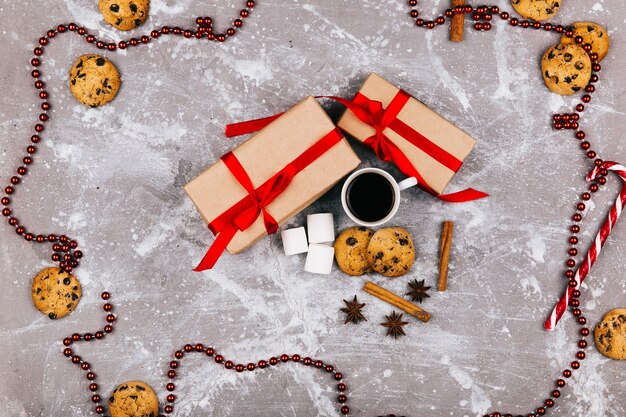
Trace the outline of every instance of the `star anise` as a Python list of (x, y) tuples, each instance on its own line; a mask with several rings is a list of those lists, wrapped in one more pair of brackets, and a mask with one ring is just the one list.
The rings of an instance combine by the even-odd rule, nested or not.
[(403, 327), (409, 323), (402, 321), (402, 313), (399, 314), (394, 311), (393, 310), (391, 316), (386, 316), (386, 322), (380, 324), (385, 327), (387, 327), (387, 331), (386, 335), (388, 336), (390, 335), (397, 339), (400, 335), (404, 336), (405, 334)]
[(430, 286), (425, 286), (425, 280), (418, 281), (417, 278), (411, 282), (407, 283), (410, 289), (406, 295), (409, 295), (413, 301), (418, 301), (416, 302), (422, 303), (425, 298), (431, 298), (427, 293), (431, 288)]
[(343, 324), (347, 324), (349, 322), (357, 323), (361, 320), (367, 321), (361, 310), (362, 310), (366, 303), (359, 303), (356, 294), (352, 301), (343, 300), (346, 305), (346, 307), (339, 309), (346, 314), (346, 318)]

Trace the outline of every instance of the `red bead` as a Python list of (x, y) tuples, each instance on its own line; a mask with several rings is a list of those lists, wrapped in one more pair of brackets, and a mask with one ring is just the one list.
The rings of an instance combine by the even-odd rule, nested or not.
[(30, 165), (33, 161), (32, 157), (29, 156), (25, 156), (22, 161), (26, 165)]
[(38, 47), (33, 50), (35, 51), (33, 51), (36, 56), (40, 56), (43, 55), (44, 51), (44, 49), (40, 47)]
[(93, 339), (93, 335), (90, 333), (85, 333), (83, 337), (85, 341), (91, 341)]
[(98, 414), (103, 414), (104, 412), (104, 407), (99, 405), (95, 407), (95, 412)]
[(601, 65), (596, 63), (597, 64), (593, 64), (592, 68), (594, 72), (600, 72), (601, 70)]
[(588, 344), (586, 340), (580, 340), (578, 343), (578, 347), (582, 349), (584, 349), (588, 347)]
[(230, 36), (234, 36), (236, 32), (234, 28), (228, 28), (226, 32), (227, 35)]
[(9, 225), (14, 226), (16, 226), (18, 223), (18, 219), (13, 217), (10, 217), (8, 221)]
[(128, 42), (130, 46), (137, 46), (139, 42), (136, 38), (131, 38)]
[(175, 384), (174, 384), (170, 382), (166, 386), (167, 391), (170, 391), (171, 392), (175, 390)]
[(177, 359), (181, 359), (185, 356), (184, 355), (183, 351), (178, 350), (174, 353), (174, 357)]
[(422, 19), (417, 19), (415, 23), (416, 26), (420, 27), (424, 25), (424, 20)]
[(104, 337), (104, 333), (101, 331), (97, 331), (95, 334), (95, 338), (98, 339), (102, 339)]
[(174, 379), (176, 376), (176, 371), (172, 370), (169, 370), (167, 373), (167, 377), (171, 379)]
[(225, 362), (224, 363), (224, 367), (227, 369), (232, 369), (234, 367), (234, 363), (232, 361), (228, 360)]
[(63, 341), (64, 346), (70, 346), (72, 343), (72, 339), (70, 338), (64, 338)]
[(11, 210), (8, 208), (4, 208), (2, 211), (2, 215), (6, 217), (10, 216), (11, 214)]
[(587, 328), (583, 328), (580, 330), (580, 334), (583, 336), (588, 336), (590, 334), (590, 330)]
[(185, 344), (183, 348), (184, 352), (186, 352), (188, 353), (193, 351), (194, 349), (194, 347), (190, 344)]
[(6, 205), (5, 206), (10, 204), (10, 198), (5, 196), (6, 197), (3, 197), (0, 201), (2, 205)]
[(551, 394), (553, 398), (559, 398), (561, 394), (560, 390), (553, 390)]
[(585, 137), (585, 132), (583, 131), (577, 131), (576, 134), (576, 138), (580, 140), (584, 139)]
[(589, 159), (592, 159), (596, 157), (596, 152), (594, 151), (588, 151), (587, 154), (586, 154)]
[(594, 53), (589, 54), (589, 56), (592, 62), (594, 62), (598, 60), (599, 59), (599, 55), (597, 53), (593, 52)]
[(299, 362), (301, 359), (300, 355), (296, 354), (294, 354), (293, 356), (292, 354), (291, 360), (294, 362)]
[(235, 367), (236, 372), (242, 372), (247, 368), (242, 364), (237, 364)]
[(96, 43), (96, 47), (99, 49), (104, 49), (106, 45), (105, 44), (103, 41), (97, 41)]
[(528, 28), (530, 26), (530, 22), (526, 20), (523, 20), (521, 23), (521, 27), (524, 28)]
[(506, 20), (509, 19), (509, 13), (507, 12), (502, 12), (501, 11), (500, 16), (502, 20)]
[(350, 407), (344, 406), (341, 409), (341, 413), (345, 415), (349, 414), (350, 409), (348, 408)]
[(579, 360), (583, 360), (587, 357), (586, 356), (585, 352), (581, 351), (580, 351), (576, 353), (576, 358)]
[(253, 363), (248, 363), (246, 367), (247, 370), (250, 371), (254, 371), (256, 367), (257, 366)]
[(89, 385), (89, 389), (93, 392), (97, 391), (98, 389), (98, 385), (95, 383), (93, 383)]
[(585, 94), (585, 96), (584, 94), (581, 100), (585, 103), (589, 103), (591, 100), (591, 96), (589, 94)]
[(258, 363), (259, 368), (263, 369), (267, 367), (267, 362), (264, 360), (260, 360)]
[(576, 370), (580, 368), (580, 362), (576, 361), (572, 361), (570, 365), (572, 369)]
[(273, 366), (277, 364), (278, 363), (278, 359), (275, 357), (271, 357), (269, 360), (269, 364)]
[(583, 104), (579, 104), (576, 106), (576, 110), (579, 112), (585, 111), (584, 110), (585, 108)]
[(582, 199), (586, 201), (590, 199), (591, 197), (590, 193), (583, 193), (581, 196)]
[(105, 325), (104, 329), (105, 333), (111, 333), (113, 331), (113, 327), (110, 325)]
[(122, 41), (118, 42), (118, 47), (123, 50), (127, 48), (128, 47), (128, 43), (125, 41)]
[(45, 129), (44, 125), (40, 124), (36, 124), (34, 130), (39, 133), (45, 130)]
[(25, 233), (25, 228), (23, 226), (20, 226), (16, 227), (16, 233), (19, 235), (21, 235)]
[(574, 277), (574, 271), (570, 269), (568, 270), (566, 270), (565, 275), (567, 278), (571, 278), (570, 279)]
[(163, 409), (166, 414), (171, 414), (173, 411), (173, 406), (171, 405), (166, 405)]
[(287, 362), (289, 360), (289, 356), (286, 354), (282, 354), (280, 357), (280, 361), (283, 362)]
[(544, 30), (549, 31), (551, 31), (553, 27), (552, 24), (548, 23), (544, 24)]
[(226, 40), (226, 36), (222, 34), (220, 34), (216, 36), (216, 39), (220, 42), (224, 42)]
[(150, 35), (153, 38), (158, 38), (160, 35), (159, 31), (153, 30)]
[(26, 148), (27, 152), (27, 153), (32, 154), (36, 153), (37, 148), (33, 145), (31, 145)]
[(303, 360), (303, 364), (306, 366), (310, 366), (312, 363), (313, 362), (311, 358), (309, 357), (305, 357)]
[(334, 367), (331, 365), (326, 365), (325, 368), (326, 372), (331, 373), (334, 371)]
[(86, 378), (89, 380), (92, 380), (96, 378), (96, 377), (95, 373), (91, 372), (89, 372), (86, 374)]
[(179, 365), (179, 362), (174, 360), (169, 363), (169, 367), (172, 369), (177, 369)]
[(343, 375), (339, 372), (338, 372), (334, 374), (334, 379), (338, 381), (342, 379), (343, 379)]
[(144, 36), (141, 37), (140, 40), (142, 43), (147, 44), (150, 40), (150, 38), (149, 37), (144, 35)]
[(581, 294), (580, 291), (581, 290), (574, 290), (572, 293), (572, 297), (575, 298), (579, 298)]
[(217, 355), (214, 357), (214, 361), (217, 363), (221, 363), (225, 360), (224, 359), (223, 355)]
[(109, 51), (113, 51), (117, 49), (117, 45), (114, 43), (109, 43), (108, 45), (107, 43), (107, 48)]
[(112, 323), (116, 321), (116, 319), (115, 315), (111, 314), (110, 314), (106, 316), (106, 320), (108, 323)]
[(314, 363), (315, 368), (319, 369), (323, 367), (324, 365), (322, 361), (318, 360), (317, 359)]
[(166, 400), (170, 403), (171, 403), (175, 402), (176, 398), (177, 397), (173, 394), (169, 394), (166, 398)]
[(347, 396), (343, 394), (340, 394), (337, 399), (339, 403), (345, 403), (347, 400)]
[(249, 15), (249, 11), (244, 9), (240, 11), (240, 16), (243, 18), (247, 18)]
[(568, 240), (570, 244), (574, 245), (578, 243), (578, 238), (575, 236), (571, 236)]
[(77, 31), (79, 35), (84, 36), (87, 32), (85, 28), (81, 27), (80, 26)]
[(73, 355), (71, 359), (72, 363), (77, 364), (79, 364), (81, 361), (81, 357), (77, 355)]
[(68, 348), (65, 348), (63, 352), (64, 356), (69, 357), (72, 355), (72, 350)]
[(14, 190), (13, 187), (9, 186), (8, 185), (5, 189), (5, 193), (10, 195), (11, 194), (12, 194)]
[(210, 347), (208, 347), (205, 352), (207, 356), (213, 356), (215, 352), (214, 348)]
[(343, 383), (339, 383), (337, 386), (337, 390), (340, 392), (344, 392), (347, 389), (345, 384)]
[(246, 7), (250, 8), (254, 8), (255, 6), (255, 1), (253, 0), (248, 0), (246, 3)]
[(605, 185), (607, 181), (605, 177), (599, 177), (597, 180), (598, 184), (603, 185)]
[(581, 316), (577, 318), (579, 325), (585, 325), (587, 323), (587, 319), (585, 317)]

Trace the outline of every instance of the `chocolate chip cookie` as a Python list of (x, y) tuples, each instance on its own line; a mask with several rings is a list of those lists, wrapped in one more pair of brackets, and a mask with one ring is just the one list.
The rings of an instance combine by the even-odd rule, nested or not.
[(70, 71), (70, 90), (77, 100), (87, 106), (94, 108), (105, 104), (114, 99), (120, 87), (121, 83), (119, 72), (113, 64), (105, 58), (97, 55), (83, 55), (76, 60)]
[(63, 271), (57, 267), (49, 267), (41, 270), (34, 278), (32, 284), (32, 297), (35, 307), (51, 319), (55, 319), (64, 317), (71, 313), (79, 303), (81, 296), (81, 286), (75, 276)]
[(561, 0), (511, 0), (511, 3), (514, 8), (522, 17), (538, 21), (550, 18), (557, 13), (561, 4)]
[(413, 265), (415, 254), (413, 242), (408, 231), (399, 227), (391, 227), (381, 229), (374, 233), (367, 248), (367, 259), (372, 269), (387, 277), (395, 277), (403, 275), (407, 273)]
[(371, 271), (370, 265), (366, 258), (366, 251), (371, 238), (374, 233), (372, 230), (362, 226), (349, 228), (342, 231), (335, 241), (334, 245), (335, 251), (335, 257), (340, 269), (348, 275), (355, 276), (359, 276)]
[(591, 61), (588, 55), (581, 46), (574, 44), (558, 44), (547, 49), (544, 54), (541, 61), (542, 73), (546, 86), (553, 92), (563, 95), (570, 95), (579, 91), (588, 85), (592, 73)]
[(131, 381), (120, 384), (111, 394), (108, 401), (111, 417), (158, 417), (158, 400), (156, 395), (152, 388), (146, 383), (139, 381)]
[(150, 2), (149, 0), (99, 0), (98, 6), (105, 20), (117, 29), (127, 31), (139, 26), (145, 22), (148, 17)]
[(609, 50), (610, 42), (607, 30), (602, 26), (593, 22), (577, 22), (566, 28), (573, 31), (573, 36), (569, 37), (564, 34), (562, 36), (560, 42), (568, 44), (575, 43), (575, 37), (580, 35), (583, 39), (583, 44), (590, 44), (592, 47), (592, 51), (598, 54), (598, 61), (601, 61), (605, 57)]
[(601, 322), (596, 325), (594, 333), (596, 345), (598, 349), (603, 355), (612, 359), (621, 360), (626, 359), (626, 309), (614, 309), (605, 314)]

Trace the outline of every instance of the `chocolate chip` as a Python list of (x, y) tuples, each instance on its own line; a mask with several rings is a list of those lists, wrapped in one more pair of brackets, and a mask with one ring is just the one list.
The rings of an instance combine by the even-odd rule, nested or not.
[(550, 51), (548, 55), (548, 59), (553, 59), (555, 56), (553, 52), (554, 51)]
[(568, 76), (564, 78), (564, 81), (567, 83), (571, 83), (572, 79), (572, 78)]
[(136, 4), (132, 3), (130, 3), (129, 7), (132, 13), (135, 14), (137, 12), (138, 8)]
[(127, 390), (128, 388), (128, 386), (124, 385), (125, 386), (121, 386), (119, 389), (119, 391)]
[(123, 20), (122, 18), (118, 18), (116, 21), (115, 25), (118, 25), (119, 26)]
[(384, 265), (383, 268), (383, 272), (387, 272), (389, 269), (390, 268), (386, 265)]
[(103, 66), (105, 63), (105, 59), (101, 57), (99, 57), (96, 61), (96, 65), (99, 66)]
[(137, 400), (138, 396), (134, 395), (130, 395), (129, 397), (134, 400)]
[(49, 313), (48, 316), (50, 319), (56, 319), (57, 317), (58, 316), (54, 313)]
[(580, 90), (582, 88), (578, 86), (574, 86), (570, 89), (572, 89), (572, 91), (576, 92)]
[(393, 259), (393, 263), (397, 264), (399, 261), (399, 259), (398, 258), (394, 256)]
[(111, 11), (115, 13), (119, 12), (119, 5), (117, 4), (111, 4), (110, 9)]
[(136, 389), (140, 391), (145, 391), (145, 388), (143, 386), (139, 385), (138, 386), (137, 384)]
[(36, 295), (39, 295), (41, 293), (41, 289), (39, 288), (37, 288), (36, 291)]
[(115, 396), (111, 396), (109, 399), (109, 403), (113, 403), (115, 398), (113, 397)]
[(71, 296), (74, 301), (78, 299), (78, 298), (77, 294), (76, 294), (72, 292)]
[(81, 61), (77, 64), (76, 64), (75, 68), (82, 68), (83, 66), (83, 60), (79, 60)]
[(70, 285), (71, 282), (69, 277), (67, 277), (63, 279), (63, 284), (66, 285)]
[(73, 304), (72, 303), (68, 303), (66, 306), (66, 308), (70, 309), (71, 308)]
[(78, 289), (78, 286), (74, 286), (72, 289), (75, 291), (79, 290)]
[(366, 231), (366, 227), (361, 226), (361, 227), (358, 228), (359, 231)]
[(350, 246), (355, 246), (358, 242), (356, 238), (352, 237), (348, 237), (346, 240), (346, 244)]
[(378, 260), (382, 259), (384, 255), (382, 251), (378, 251), (380, 252), (377, 252), (374, 258), (377, 260)]
[(402, 238), (404, 239), (399, 239), (399, 243), (401, 246), (405, 246), (409, 244), (409, 243), (408, 239), (406, 239)]
[(140, 25), (141, 25), (142, 21), (139, 19), (135, 19), (134, 22), (136, 27)]
[(76, 80), (74, 77), (71, 81), (71, 84), (75, 86), (76, 84)]
[(564, 56), (564, 61), (566, 62), (570, 62), (573, 58), (572, 54), (568, 53), (565, 53)]

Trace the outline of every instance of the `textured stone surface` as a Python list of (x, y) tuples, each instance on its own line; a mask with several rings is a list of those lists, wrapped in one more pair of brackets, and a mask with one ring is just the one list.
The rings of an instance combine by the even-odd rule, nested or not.
[[(49, 264), (50, 248), (25, 243), (3, 221), (0, 250), (0, 416), (85, 416), (91, 412), (85, 375), (61, 355), (61, 338), (75, 331), (92, 331), (103, 322), (99, 292), (111, 290), (119, 319), (115, 333), (104, 341), (78, 347), (79, 354), (92, 363), (103, 398), (122, 381), (145, 380), (164, 401), (165, 367), (173, 351), (184, 343), (201, 341), (244, 363), (284, 352), (320, 357), (345, 373), (353, 415), (476, 416), (492, 410), (526, 414), (547, 397), (559, 372), (574, 358), (575, 327), (570, 317), (553, 333), (544, 332), (541, 325), (565, 283), (561, 276), (567, 243), (566, 226), (589, 167), (570, 131), (552, 131), (551, 114), (569, 110), (574, 98), (556, 96), (545, 88), (539, 72), (540, 55), (559, 36), (539, 31), (513, 29), (496, 20), (490, 33), (467, 32), (465, 43), (449, 44), (445, 28), (430, 32), (413, 28), (404, 0), (261, 1), (239, 36), (223, 45), (171, 37), (128, 52), (104, 53), (119, 69), (124, 80), (116, 101), (99, 109), (87, 109), (74, 100), (67, 86), (67, 73), (76, 56), (96, 51), (73, 35), (64, 35), (47, 48), (43, 70), (54, 110), (34, 165), (14, 198), (15, 215), (35, 232), (66, 232), (78, 239), (86, 255), (77, 275), (85, 291), (78, 309), (65, 319), (52, 322), (31, 306), (30, 279)], [(372, 274), (369, 278), (401, 294), (414, 277), (435, 284), (439, 227), (444, 218), (457, 221), (448, 292), (433, 295), (423, 305), (434, 317), (427, 325), (412, 319), (402, 339), (385, 338), (380, 323), (392, 308), (360, 291), (365, 278), (346, 277), (337, 270), (328, 277), (303, 273), (304, 256), (284, 257), (278, 235), (265, 240), (238, 257), (225, 256), (213, 271), (197, 274), (190, 271), (213, 238), (180, 187), (244, 138), (226, 140), (221, 134), (226, 123), (281, 112), (307, 94), (353, 95), (371, 70), (401, 86), (477, 138), (478, 144), (448, 190), (471, 186), (492, 193), (488, 201), (446, 206), (421, 192), (407, 191), (395, 223), (412, 231), (418, 250), (415, 267), (410, 275), (392, 281)], [(226, 373), (202, 357), (188, 360), (179, 373), (176, 415), (338, 416), (333, 380), (293, 364), (257, 373)], [(28, 63), (37, 38), (58, 23), (74, 21), (109, 39), (123, 35), (104, 23), (93, 0), (0, 1), (0, 173), (4, 187), (23, 153), (37, 112)], [(607, 26), (613, 41), (593, 100), (581, 123), (601, 158), (626, 161), (623, 127), (626, 122), (624, 0), (565, 1), (554, 22), (593, 20)], [(623, 364), (609, 361), (590, 346), (587, 359), (570, 382), (553, 416), (625, 416)], [(625, 306), (626, 226), (619, 224), (584, 289), (584, 309), (592, 327), (607, 310)], [(235, 16), (241, 1), (153, 0), (150, 19), (135, 34), (166, 24), (192, 26), (197, 15), (214, 15), (220, 28)], [(582, 247), (588, 244), (619, 187), (613, 177), (586, 217)], [(340, 212), (337, 187), (287, 225), (302, 226), (307, 213), (333, 210), (338, 228), (351, 225)], [(366, 303), (367, 323), (343, 326), (342, 300), (356, 294)], [(419, 1), (425, 17), (447, 7), (448, 1)], [(354, 144), (365, 165), (382, 166), (362, 146)], [(341, 108), (328, 106), (336, 118)]]

